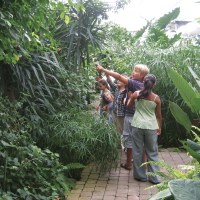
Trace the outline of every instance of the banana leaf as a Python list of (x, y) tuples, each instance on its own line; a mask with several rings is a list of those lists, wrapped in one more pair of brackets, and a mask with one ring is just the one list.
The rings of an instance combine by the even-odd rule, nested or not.
[(200, 93), (199, 93), (195, 90), (191, 86), (179, 73), (174, 70), (170, 68), (169, 70), (168, 68), (168, 74), (170, 78), (171, 79), (178, 90), (185, 103), (189, 106), (192, 111), (193, 112), (198, 114), (199, 112), (200, 114)]
[(187, 114), (187, 113), (184, 112), (176, 103), (172, 102), (170, 102), (169, 105), (170, 110), (172, 114), (178, 123), (182, 125), (189, 133), (191, 129), (191, 125), (192, 125), (190, 120)]

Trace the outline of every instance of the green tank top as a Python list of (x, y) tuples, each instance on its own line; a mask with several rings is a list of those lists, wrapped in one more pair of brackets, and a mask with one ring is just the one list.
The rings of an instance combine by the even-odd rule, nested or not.
[[(155, 130), (159, 128), (155, 113), (156, 103), (153, 101), (142, 99), (141, 98), (138, 102), (136, 99), (135, 104), (135, 108), (136, 108), (131, 125), (134, 127), (144, 129)], [(157, 96), (156, 96), (154, 100), (155, 100)]]

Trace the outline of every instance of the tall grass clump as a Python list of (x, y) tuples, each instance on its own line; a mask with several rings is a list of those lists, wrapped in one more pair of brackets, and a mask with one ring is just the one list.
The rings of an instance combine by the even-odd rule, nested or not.
[(105, 171), (110, 169), (111, 164), (115, 164), (118, 159), (118, 152), (119, 136), (116, 131), (113, 125), (108, 124), (107, 120), (98, 118), (93, 115), (91, 111), (83, 110), (79, 108), (73, 108), (63, 112), (59, 113), (51, 116), (49, 120), (44, 122), (45, 124), (43, 131), (43, 134), (37, 134), (37, 142), (41, 146), (48, 146), (52, 150), (60, 154), (60, 160), (64, 163), (76, 162), (81, 163), (85, 165), (92, 162), (96, 164), (100, 170)]

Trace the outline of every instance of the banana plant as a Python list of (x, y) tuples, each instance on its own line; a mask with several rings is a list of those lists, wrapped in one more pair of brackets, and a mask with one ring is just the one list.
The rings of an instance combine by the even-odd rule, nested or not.
[[(199, 120), (200, 112), (200, 94), (197, 89), (193, 87), (177, 72), (171, 68), (172, 69), (168, 69), (168, 74), (170, 78), (174, 84), (184, 101), (194, 114), (196, 114), (196, 115)], [(188, 132), (191, 130), (191, 126), (192, 124), (187, 113), (182, 110), (176, 103), (172, 102), (170, 102), (170, 109), (173, 116), (174, 116), (178, 123), (179, 123), (185, 127)], [(199, 82), (199, 80), (197, 74), (193, 71), (191, 67), (189, 67), (189, 70), (192, 72), (193, 76), (197, 82), (197, 86)]]
[(181, 34), (176, 34), (172, 37), (171, 38), (167, 35), (166, 31), (166, 27), (175, 19), (177, 18), (180, 13), (180, 7), (176, 8), (167, 14), (164, 15), (157, 20), (152, 21), (147, 23), (147, 26), (138, 31), (136, 34), (137, 37), (143, 35), (143, 33), (147, 33), (146, 39), (145, 42), (149, 44), (153, 44), (160, 48), (165, 49), (166, 49), (172, 46), (181, 38)]

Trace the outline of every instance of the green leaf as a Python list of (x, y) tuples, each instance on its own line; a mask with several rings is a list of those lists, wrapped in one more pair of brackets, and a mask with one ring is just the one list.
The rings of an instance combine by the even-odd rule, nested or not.
[(70, 20), (70, 17), (66, 15), (65, 16), (64, 20), (66, 25), (69, 24)]
[(200, 189), (199, 191), (200, 185), (200, 181), (197, 181), (189, 179), (175, 179), (177, 180), (173, 180), (168, 183), (169, 188), (175, 199), (176, 200), (199, 200), (200, 196)]
[(171, 197), (172, 195), (169, 189), (165, 189), (165, 190), (159, 192), (152, 196), (149, 200), (161, 200), (165, 198)]
[(65, 12), (63, 12), (60, 14), (60, 18), (63, 19), (64, 19), (65, 15)]
[(190, 155), (194, 158), (200, 163), (200, 154), (196, 151), (191, 148), (187, 142), (183, 142), (183, 146), (189, 154)]
[(177, 18), (180, 13), (180, 8), (176, 8), (169, 13), (164, 15), (163, 17), (159, 18), (159, 20), (157, 20), (156, 25), (159, 29), (165, 29), (168, 24), (173, 20)]
[(196, 151), (199, 150), (200, 150), (200, 145), (197, 143), (189, 139), (187, 139), (187, 143), (190, 147), (191, 148)]
[(188, 83), (179, 73), (174, 70), (170, 68), (169, 70), (168, 68), (168, 74), (170, 78), (171, 79), (178, 90), (185, 103), (189, 106), (193, 113), (199, 113), (200, 111), (200, 94), (193, 89)]
[(40, 84), (41, 82), (41, 81), (37, 70), (34, 65), (31, 65), (32, 68), (37, 79)]
[(1, 141), (2, 145), (5, 147), (11, 147), (13, 146), (8, 143), (4, 141)]
[(189, 70), (192, 75), (197, 83), (200, 88), (200, 79), (196, 73), (195, 73), (191, 67), (188, 67)]
[(191, 125), (192, 125), (190, 120), (187, 114), (188, 113), (186, 113), (175, 103), (170, 101), (169, 106), (171, 112), (174, 117), (178, 123), (182, 125), (189, 133), (191, 129)]

